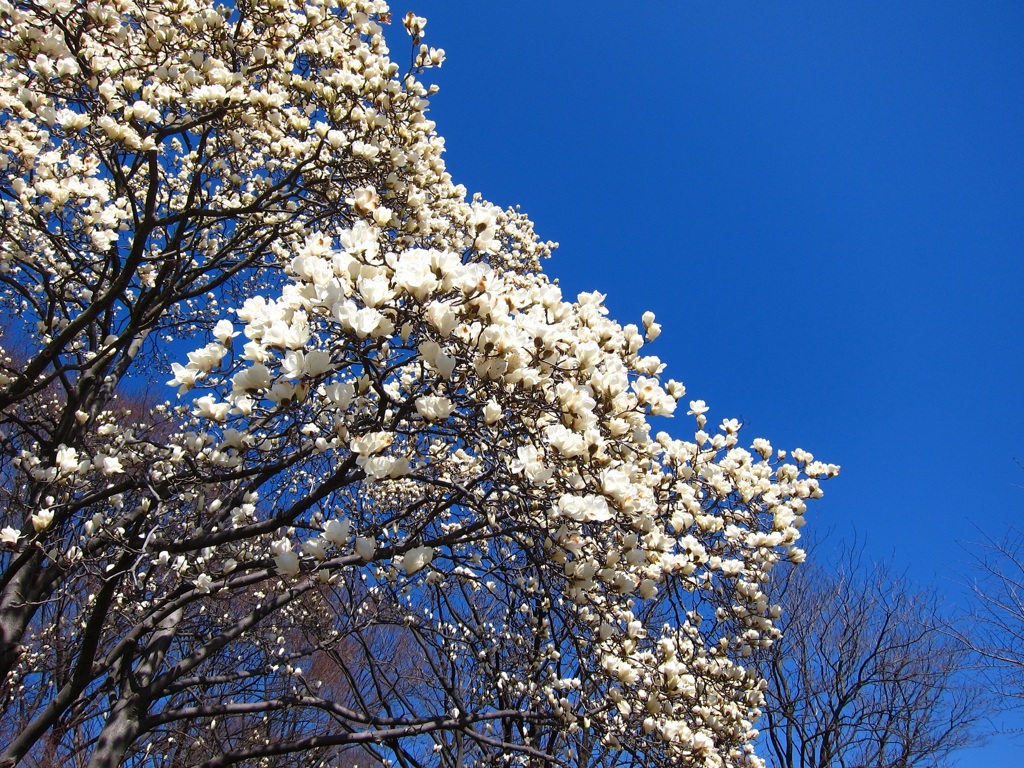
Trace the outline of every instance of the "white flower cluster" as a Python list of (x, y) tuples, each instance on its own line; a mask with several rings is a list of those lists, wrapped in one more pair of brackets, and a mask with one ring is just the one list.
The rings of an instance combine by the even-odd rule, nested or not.
[[(291, 280), (274, 299), (250, 298), (238, 312), (248, 341), (234, 369), (210, 380), (230, 385), (219, 402), (207, 393), (199, 410), (207, 421), (230, 421), (258, 436), (281, 418), (306, 422), (315, 451), (363, 468), (364, 496), (381, 499), (377, 516), (366, 514), (360, 525), (387, 535), (387, 541), (357, 540), (356, 551), (363, 561), (392, 559), (391, 572), (410, 577), (431, 565), (430, 584), (441, 590), (449, 579), (481, 583), (482, 573), (458, 565), (495, 556), (446, 533), (453, 529), (472, 530), (476, 540), (518, 531), (514, 540), (545, 560), (540, 570), (571, 606), (565, 618), (587, 634), (591, 657), (578, 660), (587, 671), (573, 684), (615, 702), (615, 708), (591, 714), (592, 701), (564, 699), (557, 709), (567, 724), (600, 721), (606, 739), (615, 745), (641, 731), (679, 759), (727, 754), (736, 760), (753, 734), (751, 720), (760, 702), (760, 682), (736, 661), (775, 638), (773, 611), (762, 589), (769, 570), (781, 557), (800, 558), (796, 545), (806, 500), (821, 496), (817, 478), (837, 472), (801, 450), (786, 465), (763, 438), (743, 449), (736, 420), (726, 420), (717, 434), (705, 432), (707, 407), (701, 400), (688, 403), (698, 429), (691, 442), (651, 433), (651, 417), (671, 415), (686, 390), (676, 381), (660, 382), (661, 361), (641, 354), (646, 343), (638, 329), (608, 320), (600, 294), (584, 294), (571, 303), (539, 272), (512, 271), (447, 250), (398, 249), (386, 231), (361, 223), (339, 233), (340, 248), (329, 249), (322, 235), (312, 235), (290, 264)], [(443, 486), (470, 489), (471, 498), (430, 517), (396, 515)], [(655, 626), (637, 619), (677, 604), (679, 592), (692, 595), (685, 621)], [(329, 544), (348, 544), (334, 519), (306, 549), (320, 562), (331, 556)], [(295, 554), (280, 543), (274, 551), (282, 574), (301, 572)], [(715, 604), (713, 636), (693, 607), (704, 601)], [(492, 506), (484, 502), (502, 491), (526, 502)], [(543, 685), (532, 695), (548, 701), (557, 691)], [(307, 369), (294, 363), (295, 355), (320, 362)], [(645, 318), (648, 337), (656, 326), (650, 313)]]

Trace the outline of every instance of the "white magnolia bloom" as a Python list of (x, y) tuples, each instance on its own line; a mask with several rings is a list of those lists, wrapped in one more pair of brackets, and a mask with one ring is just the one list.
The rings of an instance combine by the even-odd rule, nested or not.
[(355, 190), (352, 197), (349, 198), (350, 202), (356, 209), (362, 212), (371, 212), (376, 208), (379, 203), (380, 198), (376, 190), (370, 187), (362, 187)]
[(14, 546), (21, 537), (21, 531), (10, 526), (7, 526), (0, 530), (0, 543)]
[(302, 543), (301, 548), (307, 554), (311, 555), (318, 560), (324, 560), (327, 556), (327, 550), (323, 539), (314, 538), (316, 539), (308, 539)]
[(34, 530), (38, 532), (42, 531), (49, 527), (53, 521), (54, 513), (52, 509), (44, 508), (33, 514), (30, 519)]
[(477, 251), (492, 253), (496, 252), (500, 247), (500, 242), (496, 239), (497, 227), (497, 217), (500, 211), (496, 206), (484, 205), (475, 205), (470, 221), (470, 225), (475, 235), (473, 246)]
[(379, 249), (377, 241), (378, 232), (375, 228), (364, 221), (360, 220), (355, 223), (351, 229), (342, 230), (339, 236), (340, 243), (347, 253), (352, 256), (365, 258), (368, 262), (372, 262), (376, 259)]
[(297, 553), (290, 551), (283, 551), (274, 557), (275, 566), (278, 572), (286, 576), (294, 576), (301, 572), (300, 561)]
[(274, 555), (275, 567), (281, 575), (292, 576), (297, 575), (300, 571), (300, 561), (297, 553), (293, 552), (291, 539), (284, 537), (271, 543), (271, 550)]
[(432, 421), (446, 419), (455, 409), (455, 405), (449, 398), (441, 396), (421, 396), (415, 400), (415, 406), (418, 413), (421, 417), (428, 421)]
[(209, 394), (199, 398), (195, 401), (195, 408), (193, 412), (199, 417), (208, 419), (215, 422), (221, 422), (225, 421), (231, 408), (231, 404), (226, 402), (217, 402), (214, 395)]
[(295, 379), (311, 378), (320, 376), (334, 368), (329, 355), (325, 350), (313, 350), (306, 352), (299, 350), (292, 350), (287, 353), (282, 364), (282, 372), (290, 378)]
[(418, 350), (423, 359), (429, 366), (435, 370), (445, 379), (450, 379), (454, 371), (457, 361), (455, 357), (445, 353), (437, 343), (432, 341), (428, 341), (420, 344)]
[(172, 363), (172, 368), (173, 378), (166, 383), (169, 385), (179, 387), (179, 394), (182, 394), (195, 386), (198, 379), (204, 375), (204, 373), (193, 368), (183, 366), (178, 363)]
[(517, 458), (512, 460), (509, 464), (509, 469), (514, 473), (522, 473), (532, 482), (537, 485), (542, 485), (548, 481), (554, 473), (554, 467), (549, 467), (544, 464), (541, 454), (534, 446), (519, 446), (517, 450)]
[[(426, 319), (435, 330), (443, 337), (451, 335), (458, 325), (458, 317), (452, 305), (446, 301), (433, 301), (427, 305), (425, 313)], [(429, 358), (423, 352), (421, 343), (421, 354), (429, 361), (433, 361), (433, 355)]]
[(229, 320), (223, 319), (216, 323), (213, 330), (214, 337), (226, 348), (230, 348), (232, 344), (232, 339), (240, 334), (234, 331), (232, 323)]
[(232, 379), (233, 390), (237, 392), (253, 392), (261, 390), (269, 389), (271, 385), (271, 381), (269, 369), (262, 363), (257, 362), (234, 375)]
[(593, 494), (588, 494), (584, 496), (565, 494), (558, 499), (558, 508), (560, 513), (569, 518), (582, 522), (606, 522), (612, 518), (613, 513), (604, 497)]
[(350, 445), (350, 449), (355, 453), (362, 456), (370, 456), (386, 449), (392, 442), (394, 438), (392, 433), (384, 431), (377, 431), (360, 436), (351, 440)]
[(419, 300), (424, 301), (440, 284), (434, 275), (432, 267), (433, 255), (430, 251), (420, 250), (409, 250), (396, 259), (394, 277), (394, 283)]
[(371, 307), (365, 307), (356, 311), (351, 320), (351, 327), (359, 338), (378, 337), (387, 336), (394, 332), (394, 325), (386, 316), (376, 309)]
[(377, 308), (394, 298), (394, 293), (389, 280), (385, 275), (379, 274), (372, 277), (362, 277), (358, 280), (357, 289), (361, 298), (368, 307)]
[(432, 547), (426, 546), (412, 548), (404, 554), (400, 559), (400, 565), (407, 575), (411, 576), (432, 562), (434, 552)]
[(502, 419), (503, 415), (501, 406), (496, 400), (492, 399), (484, 406), (483, 412), (486, 424), (493, 425)]
[(340, 547), (347, 545), (350, 539), (351, 533), (351, 521), (346, 518), (328, 520), (324, 526), (322, 535), (324, 539)]
[(707, 412), (709, 408), (704, 400), (695, 400), (689, 402), (690, 410), (686, 413), (689, 415), (702, 415)]
[(357, 537), (354, 547), (355, 553), (367, 563), (373, 559), (377, 546), (375, 540), (367, 537)]
[(324, 388), (324, 393), (329, 400), (335, 405), (342, 410), (347, 410), (355, 394), (355, 385), (351, 382), (344, 382), (342, 383), (332, 384)]
[(188, 353), (189, 365), (188, 367), (196, 371), (207, 373), (219, 365), (227, 351), (226, 347), (220, 343), (211, 343), (199, 350)]
[(363, 469), (368, 479), (373, 480), (380, 480), (386, 478), (397, 478), (408, 474), (411, 470), (411, 463), (407, 457), (401, 456), (359, 456), (356, 461), (357, 465)]
[(643, 579), (640, 584), (639, 591), (642, 598), (647, 599), (651, 599), (657, 595), (658, 589), (657, 582), (651, 579)]
[(112, 475), (119, 474), (124, 472), (124, 468), (119, 457), (98, 454), (93, 460), (93, 466), (100, 470), (105, 475)]
[(80, 464), (77, 450), (75, 448), (62, 445), (58, 449), (56, 455), (56, 464), (59, 474), (65, 476), (77, 472)]
[(545, 434), (550, 444), (562, 455), (570, 458), (584, 456), (587, 452), (587, 443), (584, 436), (560, 424), (549, 426)]

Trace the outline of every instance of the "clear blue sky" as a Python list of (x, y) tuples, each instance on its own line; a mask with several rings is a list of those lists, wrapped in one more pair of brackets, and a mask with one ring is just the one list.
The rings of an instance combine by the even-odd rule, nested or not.
[[(920, 582), (935, 584), (953, 602), (969, 570), (964, 546), (1024, 517), (1024, 402), (1022, 395), (1024, 307), (1024, 3), (1015, 0), (805, 2), (709, 0), (642, 3), (406, 0), (393, 4), (396, 19), (410, 9), (428, 18), (426, 42), (446, 49), (449, 61), (431, 79), (443, 88), (431, 103), (454, 179), (501, 205), (522, 204), (543, 237), (562, 243), (547, 267), (569, 292), (601, 290), (618, 320), (636, 323), (645, 309), (654, 310), (665, 331), (653, 348), (694, 396), (709, 401), (712, 418), (742, 417), (751, 437), (766, 436), (778, 447), (802, 447), (844, 468), (813, 512), (812, 525), (858, 535), (875, 558), (889, 558)], [(1018, 764), (1024, 742), (998, 738), (989, 747), (962, 754), (961, 767)]]

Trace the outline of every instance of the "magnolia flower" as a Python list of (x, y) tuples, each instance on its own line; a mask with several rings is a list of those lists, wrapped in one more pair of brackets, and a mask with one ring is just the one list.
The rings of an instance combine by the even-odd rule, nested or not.
[(340, 547), (344, 546), (349, 542), (351, 530), (351, 521), (346, 518), (328, 520), (324, 526), (322, 535), (324, 539)]
[(428, 421), (433, 421), (447, 418), (456, 408), (449, 398), (441, 396), (423, 396), (416, 399), (415, 406), (418, 413), (421, 417)]
[(358, 537), (355, 542), (354, 549), (357, 555), (365, 561), (368, 562), (372, 560), (376, 550), (376, 544), (375, 540), (367, 537)]
[(361, 220), (356, 222), (351, 229), (342, 230), (339, 234), (339, 242), (349, 255), (356, 257), (362, 256), (368, 261), (373, 261), (377, 256), (379, 247), (377, 241), (378, 232), (373, 226)]
[(427, 19), (416, 15), (410, 10), (403, 18), (403, 25), (409, 34), (415, 38), (419, 39), (423, 35), (423, 31), (427, 23)]
[(363, 469), (369, 480), (380, 480), (387, 477), (395, 478), (407, 474), (410, 470), (410, 461), (404, 457), (378, 456), (359, 456), (356, 464)]
[(354, 190), (352, 197), (346, 198), (346, 202), (353, 206), (360, 212), (367, 213), (371, 212), (376, 208), (379, 203), (380, 198), (376, 190), (370, 187), (361, 187)]
[(214, 326), (213, 333), (215, 337), (226, 349), (232, 347), (232, 339), (240, 334), (234, 331), (232, 323), (228, 320), (222, 319)]
[(216, 402), (215, 395), (209, 394), (196, 400), (193, 412), (196, 416), (217, 422), (221, 422), (225, 421), (231, 408), (231, 404), (226, 402)]
[(388, 207), (379, 205), (378, 207), (373, 210), (373, 218), (376, 224), (382, 226), (386, 226), (391, 220), (394, 214), (392, 210)]
[(420, 343), (418, 350), (421, 356), (426, 363), (440, 374), (443, 378), (448, 379), (452, 377), (457, 360), (443, 351), (438, 343), (431, 341)]
[(274, 320), (263, 332), (263, 341), (265, 345), (287, 349), (302, 349), (309, 340), (310, 332), (308, 326), (298, 312), (289, 323), (282, 320)]
[(306, 236), (302, 251), (307, 255), (316, 257), (324, 254), (330, 249), (330, 240), (323, 232), (314, 232)]
[(187, 353), (189, 361), (189, 368), (206, 373), (208, 373), (220, 364), (227, 351), (226, 347), (219, 343), (211, 343), (199, 350)]
[(10, 526), (8, 526), (0, 530), (0, 543), (13, 546), (17, 544), (17, 542), (21, 536), (21, 531)]
[(297, 575), (300, 571), (300, 562), (297, 554), (292, 549), (292, 543), (286, 536), (271, 543), (271, 550), (274, 554), (275, 565), (279, 573), (288, 576), (292, 576)]
[(583, 522), (604, 522), (612, 519), (613, 513), (604, 497), (593, 494), (588, 494), (584, 496), (578, 496), (563, 494), (558, 500), (558, 508), (561, 514), (572, 519)]
[(284, 551), (274, 557), (275, 566), (279, 573), (286, 576), (294, 576), (298, 574), (301, 569), (298, 555), (292, 551)]
[[(447, 337), (455, 330), (458, 324), (458, 317), (451, 304), (441, 301), (434, 301), (427, 305), (425, 313), (427, 320), (436, 331), (443, 337)], [(428, 357), (424, 354), (424, 358)]]
[(583, 436), (560, 424), (556, 424), (546, 429), (545, 434), (550, 444), (562, 455), (569, 458), (582, 456), (587, 453), (587, 443)]
[(391, 432), (379, 431), (366, 434), (352, 439), (349, 447), (355, 453), (362, 456), (369, 456), (381, 452), (391, 445), (394, 439), (394, 435)]
[(495, 399), (490, 399), (483, 409), (484, 420), (487, 425), (494, 425), (503, 418), (503, 413), (501, 407)]
[(497, 215), (500, 210), (495, 206), (475, 205), (470, 220), (470, 227), (475, 234), (474, 247), (478, 252), (497, 252), (501, 245), (496, 238)]
[(299, 350), (293, 350), (288, 352), (282, 364), (282, 372), (290, 378), (295, 379), (320, 376), (333, 368), (330, 356), (325, 350), (314, 350), (307, 352)]
[(79, 464), (78, 452), (75, 448), (62, 445), (58, 448), (56, 455), (56, 464), (59, 474), (64, 475), (72, 474), (78, 470)]
[(394, 293), (387, 277), (383, 275), (377, 275), (371, 278), (361, 277), (356, 284), (359, 294), (366, 306), (374, 308), (378, 307), (394, 298)]
[(399, 558), (400, 562), (400, 566), (409, 577), (431, 563), (433, 556), (433, 548), (428, 546), (412, 548)]
[(179, 387), (179, 395), (184, 393), (195, 386), (197, 380), (203, 376), (203, 372), (197, 370), (193, 368), (188, 368), (178, 363), (172, 363), (172, 367), (173, 378), (165, 383), (169, 385)]
[(395, 266), (394, 280), (397, 285), (422, 302), (439, 286), (439, 282), (434, 275), (432, 267), (433, 256), (432, 252), (424, 250), (410, 250), (402, 254)]
[(363, 307), (355, 312), (351, 319), (351, 327), (359, 338), (386, 336), (394, 332), (394, 326), (388, 318), (375, 308), (369, 307)]
[(93, 461), (93, 466), (100, 470), (105, 475), (111, 475), (123, 473), (124, 469), (119, 458), (117, 457), (98, 454)]
[(194, 582), (196, 589), (203, 593), (209, 593), (212, 591), (213, 579), (207, 574), (203, 573), (198, 576)]
[(661, 334), (661, 325), (655, 322), (655, 317), (654, 313), (648, 311), (643, 314), (642, 321), (645, 331), (645, 337), (647, 341), (652, 342)]
[(30, 519), (34, 530), (39, 533), (49, 527), (52, 522), (54, 515), (53, 509), (45, 508), (33, 514)]
[(327, 553), (323, 539), (308, 539), (301, 544), (304, 553), (311, 555), (318, 560), (325, 560)]
[(263, 363), (257, 362), (251, 366), (235, 374), (232, 378), (232, 382), (233, 390), (237, 392), (251, 392), (269, 388), (271, 384), (270, 374), (269, 370)]

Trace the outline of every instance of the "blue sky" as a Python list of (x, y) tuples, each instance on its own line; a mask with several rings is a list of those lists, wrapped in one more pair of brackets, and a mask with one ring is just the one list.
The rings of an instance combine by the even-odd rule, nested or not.
[[(694, 396), (710, 403), (712, 418), (741, 417), (749, 437), (766, 436), (778, 447), (802, 447), (844, 468), (813, 512), (811, 525), (865, 542), (869, 553), (940, 589), (953, 603), (969, 570), (969, 544), (1024, 518), (1024, 400), (1021, 396), (1024, 259), (1024, 3), (995, 1), (717, 2), (578, 3), (406, 0), (393, 6), (396, 18), (410, 9), (428, 18), (426, 42), (446, 49), (449, 61), (429, 80), (442, 86), (430, 111), (447, 143), (447, 164), (455, 179), (499, 205), (522, 205), (543, 237), (562, 243), (547, 267), (569, 293), (600, 289), (618, 320), (635, 323), (650, 308), (665, 328), (653, 349)], [(1012, 760), (1023, 742), (999, 739), (960, 758), (965, 768)]]

